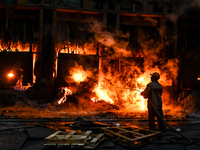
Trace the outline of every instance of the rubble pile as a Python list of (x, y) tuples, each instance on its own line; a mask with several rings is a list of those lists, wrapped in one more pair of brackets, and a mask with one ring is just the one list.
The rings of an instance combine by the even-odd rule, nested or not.
[(13, 106), (17, 104), (20, 105), (24, 106), (25, 105), (29, 105), (29, 100), (25, 97), (24, 93), (16, 90), (1, 90), (0, 93), (0, 107), (4, 107)]
[(183, 109), (188, 110), (199, 110), (200, 108), (200, 91), (193, 91), (189, 92), (184, 92), (186, 93), (182, 95), (185, 95), (185, 97), (183, 96), (184, 97), (181, 101), (180, 99), (179, 102)]

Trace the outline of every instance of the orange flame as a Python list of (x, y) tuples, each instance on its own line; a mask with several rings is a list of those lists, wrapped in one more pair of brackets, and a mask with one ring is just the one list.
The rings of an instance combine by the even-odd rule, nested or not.
[(14, 77), (14, 73), (13, 75), (12, 70), (7, 76), (10, 78)]
[(22, 52), (26, 52), (30, 51), (30, 45), (31, 44), (27, 43), (24, 44), (18, 41), (19, 42), (10, 42), (10, 43), (9, 47), (8, 44), (1, 41), (3, 40), (0, 40), (0, 41), (1, 45), (0, 46), (0, 50), (3, 51), (3, 50), (15, 52), (17, 51)]
[(103, 100), (109, 103), (114, 104), (114, 101), (108, 97), (108, 93), (107, 95), (106, 91), (101, 90), (100, 87), (98, 87), (94, 89), (94, 91), (97, 95), (99, 98), (100, 99), (96, 99), (95, 97), (91, 99), (93, 102), (96, 102), (100, 100)]
[(95, 55), (96, 54), (96, 50), (94, 49), (93, 45), (88, 45), (87, 43), (83, 46), (85, 47), (79, 47), (75, 45), (69, 45), (61, 44), (57, 45), (57, 52), (59, 51), (61, 53), (65, 53), (72, 54), (70, 53), (77, 54), (91, 54)]
[[(30, 44), (28, 43), (21, 43), (20, 41), (16, 42), (10, 42), (10, 43), (9, 47), (8, 44), (4, 42), (3, 43), (1, 39), (0, 41), (0, 51), (4, 51), (15, 52), (29, 52), (30, 50)], [(36, 59), (37, 55), (35, 54), (33, 54), (33, 83), (35, 83), (36, 79), (36, 77), (34, 73)], [(37, 46), (33, 45), (32, 46), (32, 52), (36, 52), (37, 50)], [(14, 77), (11, 75), (10, 73), (10, 77)]]
[(59, 105), (63, 103), (67, 100), (67, 95), (71, 95), (74, 93), (66, 87), (62, 87), (61, 90), (63, 91), (64, 89), (64, 95), (60, 100), (59, 98), (58, 103)]
[(69, 74), (70, 73), (72, 77), (75, 82), (81, 82), (85, 80), (86, 80), (87, 77), (91, 76), (91, 71), (87, 70), (84, 70), (82, 66), (81, 65), (79, 66), (76, 62), (75, 67), (73, 67), (69, 70)]
[[(149, 40), (149, 38), (143, 30), (141, 29), (137, 37), (137, 43), (140, 45), (141, 49), (136, 52), (136, 57), (143, 57), (142, 64), (134, 63), (135, 62), (130, 60), (123, 57), (132, 57), (134, 61), (133, 55), (130, 50), (127, 51), (128, 44), (127, 40), (119, 40), (115, 41), (115, 36), (126, 38), (130, 38), (128, 33), (125, 35), (120, 32), (112, 33), (106, 32), (102, 32), (102, 24), (97, 21), (92, 21), (89, 31), (93, 33), (95, 40), (107, 47), (100, 52), (100, 55), (106, 57), (107, 59), (100, 58), (99, 79), (99, 84), (94, 90), (98, 98), (94, 97), (95, 98), (90, 99), (95, 102), (99, 100), (106, 100), (107, 102), (122, 106), (124, 112), (136, 110), (146, 110), (147, 108), (146, 104), (147, 102), (141, 95), (140, 97), (140, 92), (132, 90), (130, 88), (137, 89), (144, 89), (146, 85), (150, 82), (150, 73), (156, 72), (160, 73), (161, 77), (159, 81), (163, 86), (172, 86), (175, 81), (178, 74), (178, 59), (169, 59), (167, 62), (161, 63), (165, 60), (159, 57), (159, 55), (164, 46), (160, 41), (153, 38)], [(92, 45), (87, 43), (79, 49), (78, 47), (70, 45), (70, 43), (57, 45), (59, 51), (65, 53), (90, 54), (96, 54), (95, 46), (94, 41)], [(102, 89), (99, 87), (125, 87), (125, 89), (118, 88), (114, 89)], [(169, 96), (163, 95), (163, 104), (170, 99)], [(118, 60), (118, 64), (110, 64), (109, 58), (111, 60)], [(80, 78), (80, 74), (79, 72), (72, 78)], [(159, 28), (158, 31), (162, 37), (163, 36), (162, 32)], [(155, 65), (159, 62), (162, 62), (158, 65)], [(73, 70), (70, 74), (73, 76)], [(112, 49), (112, 53), (110, 53), (111, 47)], [(80, 72), (83, 73), (83, 71)]]

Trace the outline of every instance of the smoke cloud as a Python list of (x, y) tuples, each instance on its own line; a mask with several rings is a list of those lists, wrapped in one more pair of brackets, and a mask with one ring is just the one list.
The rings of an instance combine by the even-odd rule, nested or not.
[(200, 0), (185, 0), (180, 2), (183, 3), (177, 7), (174, 6), (173, 8), (173, 12), (167, 15), (167, 18), (173, 22), (176, 23), (179, 17), (185, 13), (190, 9), (198, 9), (196, 8), (200, 7)]

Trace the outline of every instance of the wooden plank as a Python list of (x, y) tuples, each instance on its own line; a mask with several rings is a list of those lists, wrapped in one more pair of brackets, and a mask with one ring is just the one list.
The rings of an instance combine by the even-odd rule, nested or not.
[[(122, 128), (121, 130), (123, 130), (123, 132), (119, 132), (120, 134), (123, 133), (131, 133), (142, 136), (144, 135), (137, 132), (128, 130)], [(139, 131), (138, 129), (137, 131)]]
[(75, 131), (70, 132), (68, 135), (66, 135), (65, 139), (67, 140), (68, 139), (77, 132)]
[(92, 131), (80, 132), (76, 131), (68, 132), (60, 131), (59, 131), (55, 132), (55, 133), (51, 135), (46, 138), (45, 139), (45, 145), (79, 145), (77, 146), (84, 145), (87, 141), (87, 140), (91, 138), (92, 136)]
[(102, 128), (103, 131), (104, 129), (104, 133), (120, 141), (125, 142), (129, 146), (133, 148), (134, 147), (135, 147), (146, 144), (150, 142), (152, 142), (161, 138), (161, 132), (158, 132), (150, 130), (143, 129), (137, 128), (124, 128), (114, 127), (111, 127), (107, 128)]
[(132, 140), (131, 139), (118, 133), (105, 128), (102, 128), (103, 130), (108, 132), (114, 135), (118, 135), (116, 136), (121, 137), (128, 140)]
[(97, 135), (93, 135), (92, 138), (92, 140), (87, 142), (84, 146), (83, 148), (86, 149), (95, 149), (98, 144), (102, 141), (103, 141), (105, 137), (104, 134), (105, 133), (101, 133)]
[(92, 131), (87, 131), (84, 135), (89, 137), (92, 133)]
[(48, 140), (61, 133), (63, 131), (56, 131), (56, 132), (45, 138), (45, 140)]

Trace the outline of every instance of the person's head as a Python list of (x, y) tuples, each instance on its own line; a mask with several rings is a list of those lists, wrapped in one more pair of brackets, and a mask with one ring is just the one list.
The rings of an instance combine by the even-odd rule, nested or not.
[(160, 74), (156, 72), (152, 73), (154, 74), (150, 74), (151, 76), (151, 80), (154, 81), (152, 80), (156, 80), (160, 79)]

